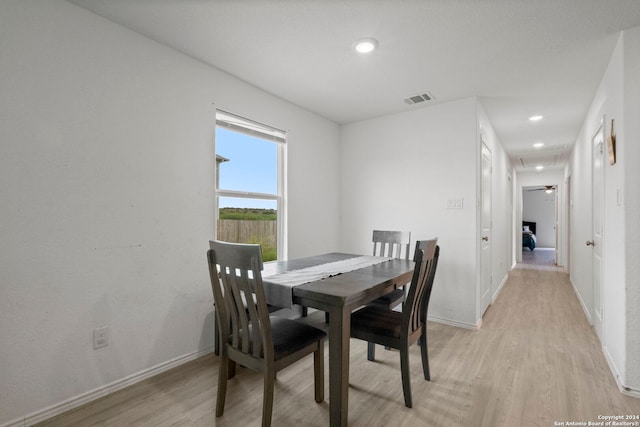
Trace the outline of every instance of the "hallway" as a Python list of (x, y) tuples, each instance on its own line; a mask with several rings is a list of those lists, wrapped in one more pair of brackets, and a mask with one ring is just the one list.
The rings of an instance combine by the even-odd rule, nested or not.
[(536, 248), (533, 252), (527, 248), (523, 248), (522, 253), (522, 262), (516, 265), (516, 268), (524, 268), (544, 270), (555, 271), (563, 271), (563, 267), (558, 267), (555, 262), (556, 250), (553, 248)]
[[(349, 414), (350, 426), (372, 427), (389, 425), (445, 427), (454, 426), (553, 426), (557, 423), (600, 421), (599, 416), (640, 414), (640, 400), (625, 396), (618, 391), (597, 340), (582, 311), (566, 274), (521, 266), (513, 270), (498, 299), (488, 310), (480, 330), (469, 330), (429, 321), (428, 334), (432, 382), (422, 380), (419, 347), (411, 348), (411, 366), (414, 406), (411, 410), (403, 405), (398, 352), (378, 349), (376, 363), (366, 362), (366, 342), (351, 340)], [(114, 426), (154, 426), (165, 425), (210, 426), (259, 425), (262, 401), (262, 376), (241, 368), (229, 385), (226, 410), (222, 418), (214, 418), (218, 359), (211, 354), (44, 423), (40, 426), (83, 426), (95, 424)], [(273, 414), (273, 426), (328, 426), (328, 402), (317, 405), (313, 399), (311, 357), (278, 374)], [(320, 326), (324, 325), (324, 313), (314, 312), (305, 320)]]
[(600, 415), (635, 414), (640, 413), (640, 400), (625, 396), (619, 392), (600, 348), (600, 344), (586, 318), (570, 284), (568, 276), (557, 267), (540, 262), (535, 264), (520, 264), (511, 273), (508, 281), (496, 302), (486, 313), (480, 334), (484, 334), (479, 352), (492, 366), (479, 367), (481, 374), (477, 380), (485, 385), (475, 389), (476, 396), (473, 400), (475, 421), (468, 425), (518, 425), (543, 426), (570, 421), (598, 422)]

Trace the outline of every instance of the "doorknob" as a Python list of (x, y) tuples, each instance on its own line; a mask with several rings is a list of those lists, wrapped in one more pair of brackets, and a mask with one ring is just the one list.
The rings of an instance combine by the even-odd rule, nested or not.
[(595, 242), (592, 240), (590, 241), (586, 241), (586, 245), (589, 246), (595, 246)]
[(484, 241), (488, 241), (489, 239), (489, 237), (487, 236), (483, 236), (482, 239)]

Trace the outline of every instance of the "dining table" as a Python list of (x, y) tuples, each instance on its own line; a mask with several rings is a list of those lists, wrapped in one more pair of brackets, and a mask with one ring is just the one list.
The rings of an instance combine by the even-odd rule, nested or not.
[[(351, 312), (377, 298), (405, 285), (411, 281), (414, 268), (413, 260), (373, 257), (337, 252), (302, 258), (264, 263), (263, 280), (268, 303), (280, 306), (297, 304), (306, 307), (314, 308), (328, 313), (329, 363), (329, 391), (330, 427), (348, 426), (348, 400)], [(318, 270), (328, 271), (324, 275), (312, 274), (304, 276), (297, 282), (290, 281), (283, 286), (277, 279)]]

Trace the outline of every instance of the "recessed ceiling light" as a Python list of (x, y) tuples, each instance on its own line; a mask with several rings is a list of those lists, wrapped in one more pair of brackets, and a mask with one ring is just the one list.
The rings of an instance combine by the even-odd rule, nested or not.
[(543, 170), (544, 168), (545, 167), (541, 165), (537, 165), (539, 166), (536, 166), (536, 170), (539, 171)]
[(542, 142), (537, 142), (533, 144), (533, 147), (537, 149), (542, 148), (545, 144)]
[(531, 121), (535, 121), (533, 122), (541, 120), (544, 117), (541, 115), (536, 115), (529, 117), (530, 122)]
[(376, 49), (378, 45), (378, 41), (372, 38), (366, 38), (364, 39), (359, 40), (354, 44), (354, 48), (357, 52), (362, 53), (369, 53)]

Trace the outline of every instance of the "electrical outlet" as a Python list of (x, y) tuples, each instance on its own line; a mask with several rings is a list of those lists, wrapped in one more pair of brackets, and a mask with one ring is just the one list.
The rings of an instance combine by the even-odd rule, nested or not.
[(109, 330), (108, 326), (104, 326), (99, 328), (95, 328), (93, 331), (93, 340), (94, 350), (97, 349), (108, 346), (109, 344)]

